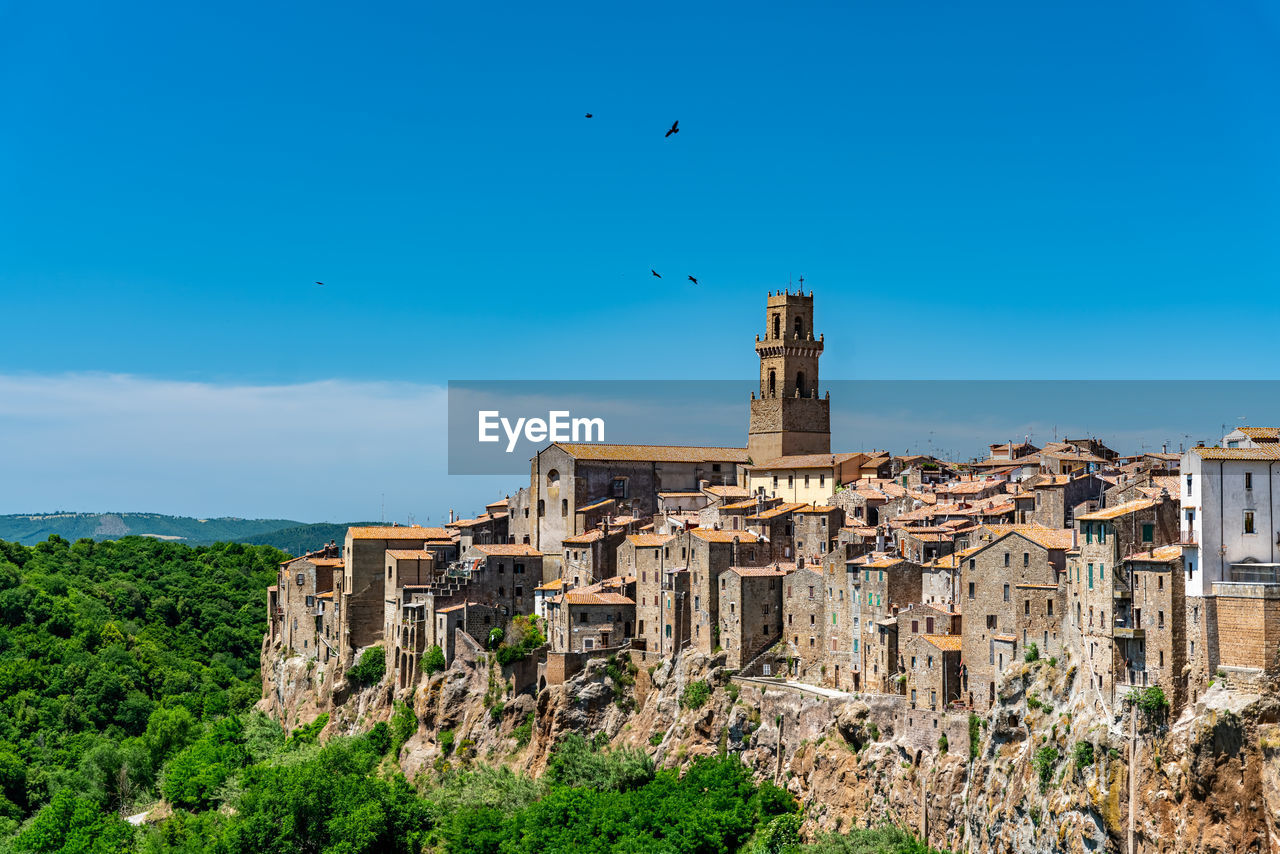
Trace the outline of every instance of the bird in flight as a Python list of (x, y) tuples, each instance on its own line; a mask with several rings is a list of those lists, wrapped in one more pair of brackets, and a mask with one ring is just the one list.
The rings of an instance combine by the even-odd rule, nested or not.
[(317, 282), (314, 283), (317, 285), (324, 286), (325, 283), (317, 281)]
[(655, 271), (651, 268), (651, 272), (652, 276), (659, 278), (663, 277)]
[(679, 132), (678, 125), (678, 120), (673, 122), (673, 123), (670, 129), (666, 133), (664, 138), (670, 136)]
[(584, 117), (588, 119), (593, 118), (593, 114), (591, 113), (586, 113)]
[(692, 283), (696, 285), (698, 284), (698, 280), (694, 277), (690, 275), (686, 277), (692, 282)]

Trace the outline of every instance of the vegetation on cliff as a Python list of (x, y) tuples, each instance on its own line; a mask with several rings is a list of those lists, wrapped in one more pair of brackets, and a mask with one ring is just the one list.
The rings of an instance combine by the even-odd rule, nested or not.
[[(196, 548), (139, 537), (100, 542), (52, 537), (33, 547), (0, 542), (0, 840), (10, 836), (25, 822), (37, 815), (14, 843), (14, 851), (45, 851), (74, 825), (84, 836), (86, 847), (67, 850), (117, 850), (115, 817), (155, 798), (175, 777), (174, 764), (213, 736), (232, 714), (246, 710), (260, 697), (258, 657), (266, 622), (263, 596), (283, 555), (274, 549), (233, 544)], [(187, 780), (181, 788), (189, 802), (200, 804), (220, 785), (217, 768), (250, 760), (220, 754), (215, 762), (187, 760), (212, 777)]]

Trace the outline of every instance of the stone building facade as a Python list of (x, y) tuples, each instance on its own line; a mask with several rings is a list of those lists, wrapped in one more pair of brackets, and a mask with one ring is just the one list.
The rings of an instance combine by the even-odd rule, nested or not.
[(1066, 570), (1066, 554), (1071, 546), (1071, 532), (1046, 529), (1039, 526), (1013, 526), (1000, 532), (994, 539), (976, 547), (960, 561), (960, 598), (958, 610), (962, 613), (962, 660), (964, 668), (963, 696), (968, 704), (983, 712), (993, 704), (1001, 674), (1025, 649), (1026, 644), (1034, 639), (1038, 646), (1046, 632), (1051, 645), (1043, 653), (1052, 656), (1063, 644), (1062, 620), (1063, 598), (1060, 577)]
[(571, 590), (548, 601), (548, 635), (551, 652), (584, 652), (618, 646), (630, 637), (635, 623), (635, 602), (621, 593), (603, 591), (597, 592)]
[(618, 571), (621, 575), (634, 577), (636, 586), (636, 639), (644, 644), (646, 649), (655, 651), (661, 648), (662, 626), (661, 609), (662, 578), (667, 569), (685, 566), (687, 558), (679, 557), (681, 545), (680, 538), (674, 535), (635, 534), (627, 536), (618, 547), (617, 556)]
[(736, 531), (696, 528), (688, 533), (689, 552), (690, 644), (700, 652), (710, 654), (720, 647), (719, 628), (719, 576), (731, 566), (757, 566), (767, 564), (767, 545), (756, 534), (746, 531)]
[(771, 565), (764, 567), (730, 567), (719, 576), (720, 639), (727, 657), (726, 666), (732, 669), (740, 669), (779, 640), (782, 635), (782, 589), (787, 573), (783, 568)]
[(1074, 557), (1068, 581), (1068, 601), (1074, 633), (1078, 633), (1083, 675), (1113, 704), (1118, 700), (1117, 684), (1125, 685), (1128, 669), (1126, 662), (1145, 661), (1145, 630), (1136, 625), (1135, 619), (1142, 619), (1141, 609), (1135, 614), (1131, 582), (1121, 565), (1125, 557), (1140, 551), (1178, 543), (1178, 511), (1176, 502), (1141, 499), (1083, 514), (1077, 518), (1079, 555)]
[(342, 572), (343, 562), (341, 558), (325, 556), (329, 552), (320, 552), (283, 563), (280, 567), (277, 585), (277, 599), (280, 612), (278, 633), (283, 646), (291, 650), (293, 654), (311, 658), (324, 658), (321, 606), (318, 597), (332, 593), (335, 572)]

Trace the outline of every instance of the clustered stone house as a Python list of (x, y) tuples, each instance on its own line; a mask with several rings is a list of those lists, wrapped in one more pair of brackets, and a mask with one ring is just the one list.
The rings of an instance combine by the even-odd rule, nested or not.
[(752, 394), (747, 448), (552, 443), (531, 460), (529, 485), (473, 517), (434, 527), (389, 525), (350, 528), (341, 549), (335, 544), (285, 563), (268, 595), (272, 645), (347, 668), (364, 649), (381, 644), (397, 689), (413, 687), (424, 652), (437, 645), (450, 662), (462, 643), (480, 645), (519, 614), (543, 618), (549, 659), (567, 657), (627, 653), (666, 658), (692, 651), (725, 654), (728, 667), (747, 675), (780, 676), (842, 690), (896, 695), (908, 711), (988, 710), (1005, 673), (1030, 652), (1078, 666), (1080, 684), (1116, 707), (1130, 689), (1161, 685), (1176, 708), (1194, 700), (1219, 668), (1254, 673), (1280, 670), (1280, 490), (1274, 489), (1280, 429), (1240, 428), (1214, 447), (1122, 457), (1096, 439), (992, 444), (988, 458), (968, 465), (877, 451), (831, 453), (828, 396), (819, 392), (822, 336), (814, 337), (812, 294), (784, 292), (767, 297), (765, 335), (756, 337), (760, 390)]

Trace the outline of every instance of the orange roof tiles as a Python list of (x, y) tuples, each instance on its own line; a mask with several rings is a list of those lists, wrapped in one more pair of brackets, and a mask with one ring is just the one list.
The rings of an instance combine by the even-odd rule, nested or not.
[(424, 550), (392, 549), (386, 550), (386, 557), (398, 560), (433, 560), (433, 556), (431, 552)]
[(958, 635), (922, 635), (923, 639), (940, 650), (951, 652), (961, 651), (962, 647), (962, 638)]
[(694, 446), (629, 445), (609, 444), (577, 444), (555, 443), (558, 447), (576, 459), (597, 460), (616, 460), (654, 462), (723, 462), (746, 463), (748, 458), (746, 448), (704, 447)]
[(753, 465), (749, 468), (753, 471), (831, 468), (865, 455), (858, 453), (841, 453), (839, 454), (812, 454), (784, 456)]
[(1158, 503), (1150, 499), (1139, 499), (1077, 516), (1078, 521), (1107, 521), (1154, 507)]
[(562, 544), (567, 545), (586, 545), (597, 541), (601, 539), (605, 536), (603, 530), (599, 528), (595, 528), (582, 534), (566, 537), (562, 539)]
[(592, 592), (570, 591), (562, 595), (570, 605), (624, 605), (631, 606), (635, 604), (633, 600), (619, 593), (611, 592)]
[(804, 507), (809, 506), (805, 503), (785, 503), (783, 504), (752, 516), (748, 517), (753, 519), (768, 520), (792, 513)]
[(512, 556), (541, 557), (541, 553), (535, 548), (527, 544), (478, 544), (471, 547), (487, 556)]
[(716, 530), (707, 528), (697, 528), (690, 531), (691, 535), (707, 542), (730, 543), (736, 538), (739, 542), (752, 543), (760, 541), (758, 535), (749, 531)]
[(799, 508), (794, 512), (801, 513), (827, 514), (835, 511), (837, 508), (833, 506), (825, 505), (818, 505), (814, 506), (807, 506)]
[(750, 491), (746, 488), (732, 485), (713, 485), (705, 488), (703, 492), (723, 499), (732, 498), (744, 498), (750, 495)]
[(1250, 439), (1257, 440), (1261, 439), (1266, 440), (1280, 441), (1280, 427), (1241, 427), (1237, 429)]
[(1169, 563), (1181, 558), (1183, 549), (1178, 545), (1169, 545), (1128, 555), (1124, 560), (1134, 562), (1159, 563)]
[(627, 536), (626, 541), (634, 546), (643, 547), (659, 547), (667, 544), (676, 538), (672, 535), (646, 534), (636, 534)]
[(1034, 524), (992, 524), (984, 526), (994, 534), (993, 542), (1011, 533), (1018, 534), (1047, 549), (1057, 550), (1070, 548), (1073, 534), (1072, 529), (1055, 529), (1032, 523)]
[(1200, 447), (1192, 448), (1190, 452), (1199, 455), (1202, 459), (1219, 460), (1254, 460), (1263, 461), (1280, 459), (1280, 445), (1268, 443), (1254, 448), (1216, 448)]
[(747, 567), (731, 566), (726, 571), (731, 572), (743, 577), (782, 577), (788, 574), (786, 570), (777, 565), (773, 565), (762, 567)]
[(450, 537), (450, 532), (442, 527), (398, 526), (359, 526), (348, 528), (348, 535), (354, 539), (409, 540), (446, 539)]

